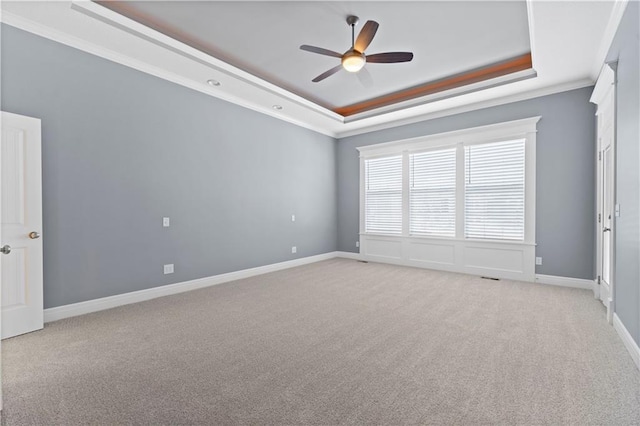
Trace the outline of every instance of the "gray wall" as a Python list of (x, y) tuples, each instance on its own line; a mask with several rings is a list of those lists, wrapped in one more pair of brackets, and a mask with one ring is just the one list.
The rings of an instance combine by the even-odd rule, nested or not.
[(640, 9), (638, 1), (631, 1), (628, 5), (607, 57), (608, 61), (618, 61), (617, 72), (616, 133), (616, 179), (617, 189), (616, 196), (621, 208), (621, 215), (616, 221), (615, 231), (616, 241), (615, 286), (616, 313), (637, 343), (640, 343), (640, 175), (640, 41)]
[(536, 116), (543, 116), (538, 125), (536, 179), (536, 254), (543, 257), (543, 265), (536, 267), (536, 273), (568, 277), (594, 279), (595, 227), (594, 223), (595, 211), (595, 107), (588, 101), (593, 88), (589, 87), (581, 89), (431, 120), (380, 131), (340, 139), (338, 145), (338, 248), (344, 251), (357, 251), (355, 244), (358, 239), (358, 205), (359, 165), (356, 147), (366, 145), (402, 139)]
[[(590, 279), (594, 277), (594, 151), (595, 131), (594, 108), (588, 101), (591, 87), (347, 138), (335, 140), (127, 68), (5, 25), (2, 29), (2, 109), (43, 119), (43, 167), (45, 275), (45, 307), (50, 307), (217, 274), (335, 250), (355, 251), (358, 238), (358, 171), (357, 146), (378, 143), (539, 115), (543, 117), (539, 124), (537, 152), (537, 254), (545, 260), (536, 273)], [(176, 274), (166, 276), (161, 273), (164, 262), (176, 264)], [(168, 230), (161, 227), (161, 216), (170, 216), (173, 224)], [(292, 245), (299, 247), (297, 256), (289, 253)], [(290, 214), (296, 214), (297, 222), (291, 223)]]
[[(2, 110), (41, 118), (43, 135), (44, 283), (45, 307), (51, 307), (333, 251), (336, 247), (336, 140), (324, 136), (10, 27), (2, 24)], [(164, 263), (175, 263), (174, 275), (162, 275)], [(171, 217), (171, 228), (162, 228), (162, 216)], [(296, 255), (290, 254), (293, 244), (299, 249)], [(291, 222), (290, 214), (296, 214), (296, 223)]]

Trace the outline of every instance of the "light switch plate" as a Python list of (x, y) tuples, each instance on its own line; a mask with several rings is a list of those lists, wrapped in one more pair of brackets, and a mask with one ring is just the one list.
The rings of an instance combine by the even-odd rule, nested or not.
[(170, 218), (168, 217), (163, 217), (163, 227), (170, 227)]
[(536, 257), (535, 260), (535, 264), (538, 265), (542, 265), (542, 257)]

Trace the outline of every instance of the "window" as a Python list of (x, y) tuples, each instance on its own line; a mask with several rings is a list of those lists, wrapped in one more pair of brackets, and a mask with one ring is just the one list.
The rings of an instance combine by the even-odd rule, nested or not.
[(402, 230), (402, 155), (365, 160), (365, 232), (388, 234), (401, 234)]
[[(437, 251), (435, 243), (444, 247), (455, 242), (478, 244), (518, 243), (524, 246), (535, 247), (535, 194), (536, 124), (541, 117), (532, 117), (519, 120), (404, 140), (360, 147), (362, 176), (361, 185), (362, 214), (360, 228), (362, 233), (394, 235), (405, 239), (393, 249), (402, 252), (386, 253), (387, 257), (420, 256)], [(367, 249), (384, 250), (379, 238)], [(451, 263), (445, 256), (436, 262)], [(428, 241), (429, 238), (440, 239), (438, 243)], [(461, 250), (457, 249), (453, 253), (460, 257)]]
[(456, 216), (455, 212), (456, 190), (456, 148), (426, 152), (409, 155), (410, 167), (410, 234), (415, 235), (446, 237), (455, 237), (455, 222)]
[[(459, 207), (464, 210), (464, 238), (471, 239), (513, 240), (524, 241), (525, 215), (525, 139), (468, 145), (458, 151), (456, 147), (409, 154), (408, 211), (410, 235), (432, 237), (456, 237), (456, 194), (463, 191), (464, 205)], [(403, 155), (365, 160), (365, 233), (403, 234)], [(464, 182), (456, 182), (457, 155), (464, 156)]]
[(524, 140), (500, 142), (465, 146), (465, 179), (464, 190), (465, 208), (464, 213), (466, 238), (509, 240), (524, 240), (525, 190), (525, 152)]
[(541, 117), (531, 117), (518, 120), (408, 139), (358, 147), (360, 154), (360, 235), (356, 245), (364, 259), (368, 260), (466, 273), (483, 276), (530, 281), (535, 281), (536, 179), (536, 140), (537, 124)]

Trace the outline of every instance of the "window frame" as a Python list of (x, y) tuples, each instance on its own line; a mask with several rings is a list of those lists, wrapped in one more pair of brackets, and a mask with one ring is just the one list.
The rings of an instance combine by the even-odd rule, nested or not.
[(404, 181), (404, 158), (398, 154), (393, 154), (391, 155), (382, 155), (366, 158), (363, 162), (363, 192), (364, 192), (362, 200), (363, 204), (363, 208), (365, 211), (364, 223), (362, 225), (364, 232), (371, 235), (372, 234), (390, 236), (398, 236), (403, 234), (403, 222), (404, 218), (401, 219), (401, 228), (399, 233), (383, 232), (366, 232), (366, 211), (367, 187), (366, 189), (367, 182), (366, 175), (367, 177), (366, 161), (371, 160), (400, 157), (401, 169), (400, 168), (401, 178), (401, 187), (400, 191), (401, 197), (401, 217), (404, 213), (404, 187), (403, 189)]
[[(432, 147), (428, 149), (424, 149), (417, 151), (407, 151), (408, 163), (408, 181), (407, 185), (408, 197), (408, 203), (407, 207), (409, 215), (407, 225), (408, 226), (407, 235), (420, 238), (438, 238), (449, 239), (456, 238), (458, 231), (457, 227), (458, 215), (458, 211), (461, 207), (458, 203), (458, 195), (459, 177), (457, 173), (458, 169), (458, 147), (450, 145), (448, 146), (442, 146)], [(454, 236), (433, 235), (414, 233), (411, 230), (411, 155), (419, 155), (424, 153), (444, 151), (451, 149), (455, 149), (455, 167), (454, 196), (454, 210), (455, 214), (454, 223)]]
[[(360, 235), (377, 236), (389, 236), (389, 234), (378, 234), (364, 231), (364, 161), (371, 158), (402, 155), (403, 159), (402, 233), (396, 236), (412, 239), (443, 240), (468, 242), (509, 244), (535, 246), (535, 202), (536, 142), (537, 124), (541, 117), (538, 116), (519, 120), (499, 123), (408, 139), (358, 147), (360, 155)], [(524, 240), (481, 239), (465, 238), (464, 231), (464, 146), (514, 140), (515, 139), (525, 139), (525, 195)], [(410, 175), (409, 154), (449, 148), (456, 146), (456, 232), (454, 237), (410, 235), (410, 200)]]
[[(522, 138), (511, 138), (504, 140), (497, 140), (488, 142), (469, 144), (464, 144), (463, 149), (464, 150), (463, 157), (464, 168), (462, 188), (456, 188), (463, 192), (465, 207), (463, 218), (463, 236), (465, 240), (479, 241), (483, 241), (487, 240), (492, 241), (504, 241), (523, 242), (525, 230), (526, 227), (524, 222), (526, 214), (527, 201), (526, 196), (526, 161), (527, 157), (526, 146), (526, 139)], [(500, 239), (495, 239), (480, 237), (467, 237), (467, 212), (466, 208), (467, 194), (467, 178), (466, 173), (468, 169), (467, 166), (467, 152), (465, 148), (476, 146), (488, 145), (496, 143), (515, 142), (523, 142), (524, 167), (523, 172), (523, 186), (524, 184), (523, 193), (524, 210), (523, 213), (523, 238), (521, 239), (508, 238)]]

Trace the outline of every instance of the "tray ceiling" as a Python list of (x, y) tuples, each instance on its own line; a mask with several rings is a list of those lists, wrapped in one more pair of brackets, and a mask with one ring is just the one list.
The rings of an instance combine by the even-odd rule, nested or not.
[[(339, 114), (348, 115), (439, 91), (432, 83), (484, 69), (491, 71), (488, 76), (478, 75), (471, 83), (501, 76), (488, 67), (520, 60), (518, 64), (507, 68), (502, 75), (531, 68), (530, 45), (526, 1), (497, 2), (487, 1), (452, 2), (267, 2), (132, 1), (97, 2), (125, 16)], [(350, 28), (344, 20), (352, 13), (362, 20), (356, 28), (356, 34), (367, 20), (376, 20), (380, 27), (366, 54), (393, 51), (410, 51), (414, 53), (413, 62), (394, 64), (369, 64), (365, 66), (374, 83), (366, 88), (356, 75), (343, 70), (319, 83), (310, 81), (317, 75), (339, 64), (341, 59), (300, 51), (299, 46), (306, 43), (343, 53), (351, 46)]]
[[(203, 17), (198, 25), (209, 31), (218, 31), (224, 35), (203, 37), (208, 46), (195, 47), (90, 0), (0, 1), (0, 20), (4, 23), (191, 89), (330, 136), (343, 137), (488, 107), (592, 85), (601, 68), (628, 1), (555, 1), (497, 2), (480, 0), (472, 2), (366, 2), (217, 2), (194, 3), (193, 7), (230, 9), (239, 19), (221, 16)], [(331, 66), (331, 59), (298, 50), (300, 44), (315, 44), (340, 51), (344, 42), (349, 43), (349, 29), (343, 19), (351, 13), (360, 15), (362, 25), (369, 18), (381, 23), (370, 53), (386, 50), (413, 50), (416, 55), (414, 62), (394, 65), (376, 65), (374, 87), (368, 92), (354, 78), (342, 84), (338, 74), (325, 85), (313, 85), (309, 80)], [(319, 104), (324, 101), (330, 108), (343, 108), (348, 102), (360, 102), (380, 94), (454, 74), (461, 69), (467, 77), (469, 68), (479, 64), (486, 77), (486, 63), (531, 48), (527, 57), (534, 68), (480, 82), (467, 79), (464, 86), (350, 115), (342, 115)], [(181, 3), (131, 3), (136, 7), (183, 7)], [(190, 21), (179, 13), (192, 14), (186, 7), (166, 17)], [(268, 36), (281, 41), (275, 48), (261, 47)], [(495, 39), (494, 30), (501, 31), (505, 28), (517, 35)], [(223, 49), (244, 62), (235, 66), (229, 63)], [(466, 46), (470, 43), (489, 47), (482, 55)], [(452, 7), (450, 19), (433, 10)], [(246, 43), (253, 54), (238, 54)], [(483, 13), (493, 7), (505, 7), (502, 12)], [(213, 87), (206, 82), (211, 79), (219, 80), (222, 85)], [(203, 52), (204, 47), (217, 50), (216, 56)], [(422, 49), (426, 46), (435, 46), (427, 57)], [(418, 13), (418, 8), (434, 8), (431, 13)], [(387, 80), (380, 73), (401, 76)], [(416, 71), (405, 67), (421, 64)], [(283, 66), (283, 74), (274, 70)], [(458, 25), (466, 19), (469, 25)]]

